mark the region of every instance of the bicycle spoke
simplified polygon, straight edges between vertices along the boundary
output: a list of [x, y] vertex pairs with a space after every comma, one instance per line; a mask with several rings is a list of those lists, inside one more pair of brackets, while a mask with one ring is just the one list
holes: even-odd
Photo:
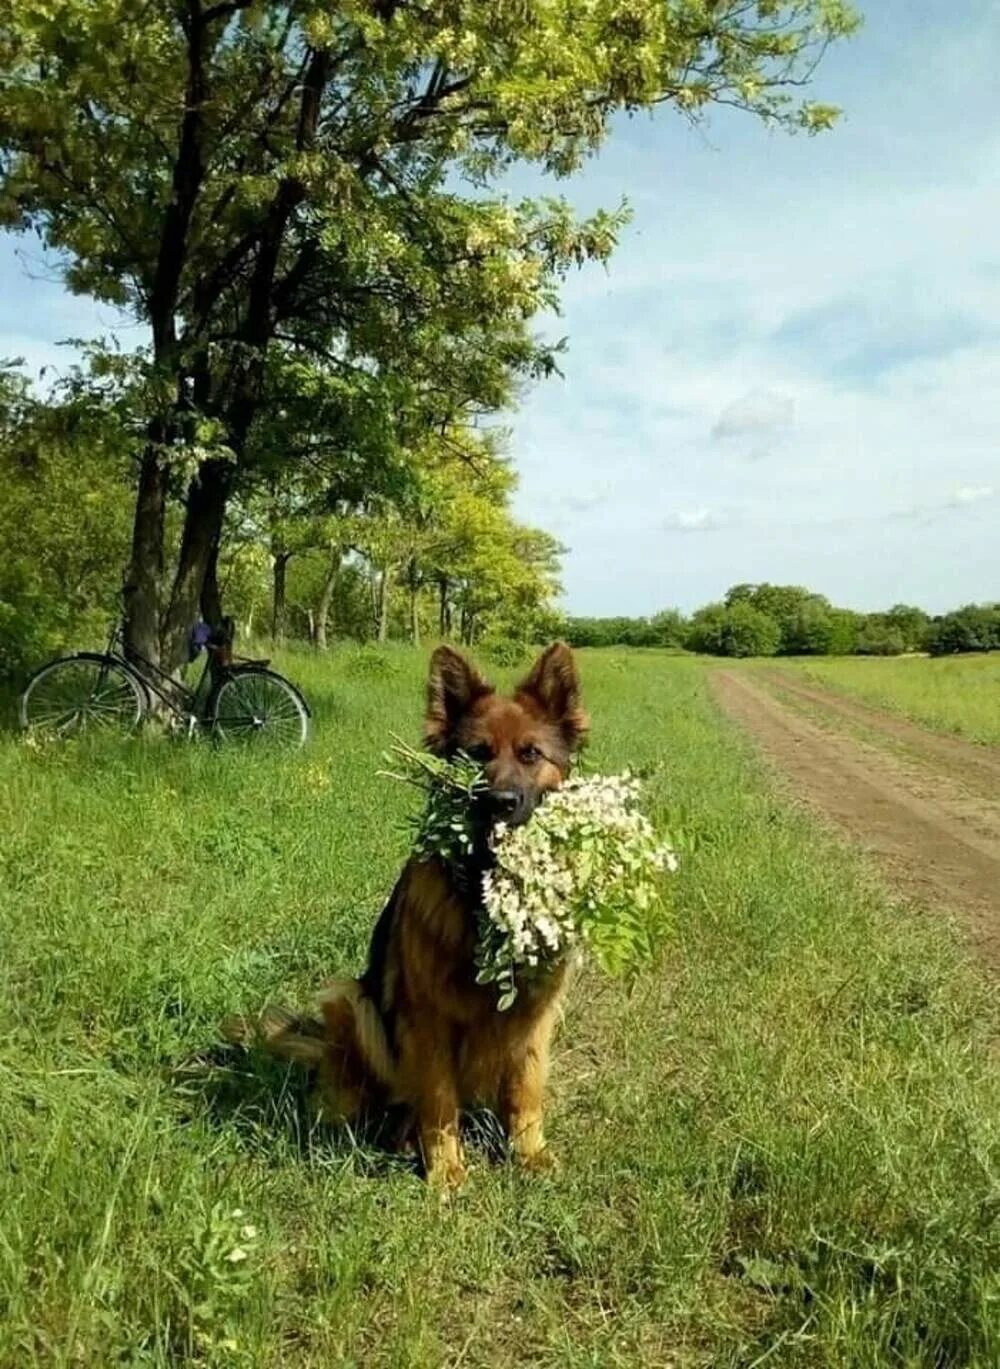
[[300, 745], [306, 738], [306, 719], [302, 707], [290, 686], [276, 677], [260, 672], [238, 673], [225, 682], [219, 692], [214, 721], [219, 735], [230, 741], [278, 747]]
[[88, 731], [127, 731], [134, 727], [142, 716], [143, 702], [138, 686], [119, 664], [105, 658], [84, 656], [56, 661], [38, 673], [29, 684], [21, 701], [21, 723], [37, 730], [47, 730], [63, 737]]

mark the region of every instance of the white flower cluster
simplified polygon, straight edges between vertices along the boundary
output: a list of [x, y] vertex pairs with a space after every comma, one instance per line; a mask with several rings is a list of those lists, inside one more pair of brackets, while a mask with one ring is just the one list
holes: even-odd
[[677, 857], [670, 844], [658, 838], [647, 818], [639, 811], [640, 781], [628, 774], [573, 779], [546, 797], [528, 824], [512, 829], [498, 824], [491, 839], [496, 865], [483, 878], [483, 907], [478, 958], [480, 982], [497, 982], [501, 992], [500, 1007], [508, 1007], [516, 995], [515, 974], [541, 972], [578, 948], [587, 950], [604, 969], [617, 974], [651, 956], [663, 931], [666, 909], [660, 894], [658, 875], [677, 870]]

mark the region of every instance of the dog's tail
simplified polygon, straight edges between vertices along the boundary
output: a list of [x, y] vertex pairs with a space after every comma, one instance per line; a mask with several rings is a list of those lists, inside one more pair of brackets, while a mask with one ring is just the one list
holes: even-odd
[[320, 996], [319, 1003], [326, 1027], [325, 1037], [328, 1042], [345, 1043], [349, 1041], [370, 1073], [382, 1085], [391, 1091], [395, 1075], [395, 1064], [383, 1020], [374, 1002], [366, 993], [358, 979], [339, 979], [330, 982]]
[[323, 1022], [295, 1013], [284, 1007], [269, 1005], [257, 1019], [239, 1015], [227, 1016], [220, 1025], [220, 1034], [229, 1042], [249, 1048], [256, 1047], [280, 1058], [311, 1066], [318, 1065], [323, 1058], [326, 1041], [326, 1034]]
[[220, 1025], [221, 1036], [229, 1042], [249, 1048], [255, 1047], [277, 1057], [312, 1067], [319, 1065], [327, 1057], [353, 1061], [391, 1091], [395, 1074], [393, 1056], [382, 1019], [373, 1001], [365, 993], [357, 979], [337, 979], [328, 984], [318, 1000], [323, 1020], [318, 1020], [275, 1005], [268, 1006], [258, 1019], [237, 1015], [228, 1016]]

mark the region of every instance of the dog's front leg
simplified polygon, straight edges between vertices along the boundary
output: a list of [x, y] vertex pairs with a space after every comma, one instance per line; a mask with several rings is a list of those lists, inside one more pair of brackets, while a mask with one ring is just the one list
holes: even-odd
[[544, 1101], [548, 1067], [549, 1030], [541, 1030], [507, 1065], [501, 1095], [501, 1117], [515, 1155], [520, 1163], [530, 1169], [550, 1169], [555, 1167], [555, 1157], [547, 1147], [544, 1132]]
[[410, 1095], [415, 1101], [420, 1144], [428, 1181], [441, 1187], [458, 1188], [466, 1177], [459, 1136], [460, 1102], [453, 1058], [449, 1043], [437, 1040], [431, 1032], [419, 1031], [410, 1038], [406, 1061]]

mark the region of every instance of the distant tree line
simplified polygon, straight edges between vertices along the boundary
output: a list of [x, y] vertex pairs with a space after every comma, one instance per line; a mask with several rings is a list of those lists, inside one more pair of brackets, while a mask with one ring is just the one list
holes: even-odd
[[565, 634], [573, 646], [622, 646], [674, 648], [727, 657], [834, 655], [898, 656], [910, 652], [927, 652], [934, 656], [965, 652], [1000, 650], [1000, 603], [966, 606], [936, 617], [917, 607], [900, 603], [883, 612], [861, 613], [832, 605], [824, 596], [797, 586], [743, 583], [730, 588], [723, 600], [703, 606], [686, 619], [678, 610], [666, 610], [648, 618], [610, 617], [571, 617], [565, 624]]

